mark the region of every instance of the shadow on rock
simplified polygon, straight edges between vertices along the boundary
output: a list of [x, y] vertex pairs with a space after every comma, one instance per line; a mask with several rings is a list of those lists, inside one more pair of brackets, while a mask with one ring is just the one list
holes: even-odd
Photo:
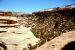
[[61, 50], [75, 50], [75, 41], [73, 41], [64, 46]]

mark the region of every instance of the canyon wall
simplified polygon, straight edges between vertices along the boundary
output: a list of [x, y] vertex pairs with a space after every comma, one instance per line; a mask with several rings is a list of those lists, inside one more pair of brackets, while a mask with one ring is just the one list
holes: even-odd
[[69, 32], [70, 31], [75, 30], [75, 5], [69, 5], [65, 6], [59, 7], [56, 8], [43, 10], [41, 11], [33, 12], [33, 13], [37, 18], [37, 23], [34, 29], [33, 27], [32, 30], [35, 34], [36, 36], [40, 38], [44, 43], [45, 40], [45, 42], [50, 40], [58, 36], [63, 33]]
[[[0, 17], [3, 16], [8, 16], [0, 19], [3, 20], [5, 19], [3, 18], [8, 18], [4, 21], [8, 21], [3, 23], [1, 22], [0, 22], [2, 25], [0, 27], [4, 28], [5, 27], [17, 27], [22, 26], [27, 28], [31, 27], [31, 30], [36, 37], [42, 40], [40, 42], [37, 46], [40, 46], [46, 42], [51, 40], [56, 37], [62, 35], [60, 34], [68, 32], [74, 30], [75, 30], [75, 13], [74, 15], [75, 11], [75, 5], [69, 5], [65, 6], [59, 7], [48, 9], [43, 10], [35, 12], [34, 12], [31, 14], [16, 12], [5, 12], [1, 11], [0, 13]], [[17, 18], [14, 20], [12, 18], [13, 18]], [[15, 24], [13, 23], [16, 22]], [[10, 19], [11, 17], [11, 20]]]

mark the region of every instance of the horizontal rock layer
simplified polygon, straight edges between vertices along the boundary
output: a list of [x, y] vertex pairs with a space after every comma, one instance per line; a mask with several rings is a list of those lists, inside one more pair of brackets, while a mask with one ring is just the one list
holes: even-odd
[[[18, 27], [22, 25], [24, 27], [31, 27], [31, 31], [33, 32], [35, 36], [41, 39], [41, 44], [40, 42], [39, 46], [46, 42], [47, 41], [49, 41], [54, 38], [62, 34], [63, 33], [68, 32], [74, 30], [75, 30], [75, 5], [67, 5], [69, 6], [65, 6], [49, 9], [44, 10], [35, 12], [31, 13], [33, 14], [28, 14], [16, 12], [2, 12], [4, 11], [0, 12], [0, 18], [1, 16], [5, 18], [2, 19], [1, 17], [0, 19], [5, 21], [6, 19], [7, 21], [7, 23], [2, 23], [2, 22], [0, 23], [4, 25], [2, 26], [0, 26], [0, 27], [4, 27], [4, 29], [6, 25], [6, 27], [10, 26], [13, 26]], [[15, 18], [15, 20], [12, 19], [11, 17]], [[11, 21], [10, 23], [10, 19], [12, 20], [12, 23]], [[13, 22], [13, 21], [17, 21], [15, 22]], [[19, 25], [14, 25], [17, 24]]]

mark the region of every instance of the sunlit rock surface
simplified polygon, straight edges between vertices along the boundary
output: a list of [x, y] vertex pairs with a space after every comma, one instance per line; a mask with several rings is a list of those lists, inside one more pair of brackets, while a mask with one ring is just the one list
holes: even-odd
[[[25, 25], [24, 25], [26, 21], [25, 19], [27, 18], [22, 19], [24, 18], [21, 17], [24, 16], [20, 13], [21, 14], [17, 13], [19, 14], [14, 13], [14, 14], [11, 12], [0, 12], [0, 43], [1, 41], [0, 46], [1, 48], [0, 49], [9, 50], [24, 50], [25, 49], [30, 50], [28, 49], [29, 45], [33, 46], [39, 43], [40, 39], [35, 37], [32, 31], [31, 32], [31, 27], [25, 27]], [[21, 15], [22, 15], [23, 16], [21, 16]], [[24, 21], [25, 21], [25, 22], [24, 23]]]
[[[33, 14], [37, 17], [37, 22], [36, 22], [37, 24], [35, 25], [35, 28], [33, 28], [33, 32], [37, 34], [35, 34], [37, 37], [39, 37], [43, 42], [45, 42], [50, 40], [62, 34], [62, 33], [65, 33], [71, 31], [71, 30], [75, 30], [75, 5], [67, 5], [67, 6], [61, 6], [61, 7], [52, 8], [52, 9], [46, 9], [41, 11], [36, 11], [36, 12], [33, 12]], [[38, 34], [40, 34], [38, 35]], [[40, 35], [40, 36], [39, 36]]]
[[0, 26], [18, 26], [19, 25], [18, 20], [18, 19], [12, 16], [13, 17], [7, 16], [0, 16]]
[[[0, 18], [1, 16], [0, 21], [0, 29], [1, 37], [2, 37], [1, 41], [4, 41], [0, 43], [0, 45], [5, 46], [3, 47], [7, 49], [8, 49], [9, 46], [9, 48], [9, 50], [22, 50], [24, 47], [24, 50], [27, 50], [25, 49], [30, 48], [30, 50], [34, 50], [33, 49], [38, 47], [44, 44], [44, 43], [49, 41], [56, 37], [61, 35], [62, 34], [70, 31], [75, 30], [75, 5], [66, 5], [68, 6], [64, 6], [53, 8], [51, 8], [35, 12], [32, 12], [32, 14], [25, 13], [19, 12], [10, 12], [6, 11], [8, 12], [1, 11], [0, 14]], [[7, 48], [6, 47], [5, 45], [10, 44], [11, 42], [12, 44], [12, 45], [8, 45], [8, 46]], [[30, 39], [29, 41], [25, 38], [29, 38], [28, 39], [30, 38]], [[26, 42], [21, 40], [25, 40], [26, 39]], [[36, 46], [33, 47], [31, 46], [34, 45]], [[19, 41], [22, 41], [20, 44]], [[32, 36], [34, 38], [31, 38]], [[31, 45], [30, 43], [32, 43], [32, 45]], [[9, 38], [4, 38], [7, 37]], [[40, 38], [40, 43], [39, 41]], [[13, 45], [14, 44], [15, 42], [15, 45]], [[12, 35], [14, 36], [11, 36]], [[24, 36], [25, 35], [27, 36]], [[14, 40], [11, 40], [12, 39]], [[31, 47], [28, 47], [29, 46]]]
[[[38, 44], [38, 41], [41, 39], [36, 38], [32, 32], [31, 33], [30, 28], [22, 27], [22, 26], [19, 28], [9, 28], [5, 30], [8, 32], [4, 32], [0, 34], [0, 41], [5, 43], [6, 47], [7, 45], [7, 50], [15, 50], [15, 46], [16, 48], [16, 50], [23, 50], [23, 48], [27, 48], [30, 43], [32, 46]], [[17, 45], [17, 46], [16, 47], [16, 45]]]
[[[33, 12], [33, 14], [37, 16], [38, 18], [39, 16], [39, 21], [40, 25], [39, 23], [39, 29], [36, 31], [33, 32], [38, 32], [40, 34], [40, 38], [43, 42], [44, 45], [38, 48], [35, 50], [62, 50], [63, 47], [66, 47], [64, 46], [73, 41], [75, 41], [75, 35], [74, 37], [75, 33], [75, 5], [66, 5], [68, 6], [63, 6], [51, 9], [42, 10], [42, 11]], [[73, 48], [71, 49], [65, 49], [68, 50], [73, 50]], [[46, 43], [44, 44], [44, 42], [48, 42]], [[75, 45], [71, 46], [74, 47]], [[72, 31], [74, 32], [69, 32]], [[38, 27], [37, 25], [36, 27]], [[37, 37], [39, 37], [38, 35]], [[60, 37], [57, 37], [58, 36]]]
[[[75, 42], [75, 31], [70, 31], [70, 32], [64, 33], [63, 34], [51, 40], [51, 41], [47, 42], [45, 44], [35, 50], [62, 50], [62, 48], [64, 48], [68, 43], [70, 43], [70, 42]], [[75, 45], [72, 44], [72, 45], [70, 44], [71, 46], [70, 47], [69, 46], [67, 46], [67, 49], [70, 50], [70, 49], [68, 49], [68, 47], [70, 48], [71, 47], [71, 49], [73, 49], [74, 50]], [[75, 44], [75, 43], [74, 43]], [[73, 48], [72, 48], [73, 47]]]

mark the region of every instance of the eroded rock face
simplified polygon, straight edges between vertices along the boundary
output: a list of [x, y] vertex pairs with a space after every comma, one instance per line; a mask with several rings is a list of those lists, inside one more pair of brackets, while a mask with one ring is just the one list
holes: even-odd
[[[36, 12], [34, 12], [31, 14], [27, 14], [16, 12], [0, 12], [0, 16], [1, 18], [0, 19], [4, 21], [4, 23], [2, 22], [1, 21], [0, 28], [1, 26], [0, 31], [1, 33], [10, 32], [10, 30], [12, 35], [14, 34], [12, 33], [13, 31], [15, 32], [19, 32], [21, 29], [22, 28], [16, 28], [19, 27], [22, 25], [24, 28], [29, 28], [30, 26], [31, 30], [35, 36], [41, 39], [41, 44], [39, 44], [39, 46], [48, 41], [49, 41], [54, 38], [62, 34], [63, 33], [68, 32], [74, 30], [75, 30], [75, 5], [69, 5], [67, 6], [59, 7], [45, 10]], [[20, 30], [19, 31], [15, 31], [16, 30]], [[13, 47], [8, 46], [11, 48]], [[20, 34], [22, 31], [19, 33]]]
[[[75, 31], [69, 31], [71, 32], [64, 33], [61, 35], [48, 42], [47, 42], [42, 46], [36, 49], [37, 50], [63, 50], [67, 49], [67, 50], [72, 49], [74, 49], [75, 45], [72, 44], [75, 44]], [[70, 45], [70, 43], [71, 43], [71, 44]], [[68, 48], [69, 48], [70, 49], [68, 49]]]
[[[26, 20], [28, 20], [27, 17], [23, 18], [25, 17], [22, 17], [26, 15], [22, 15], [16, 14], [15, 16], [15, 12], [13, 15], [11, 11], [10, 14], [10, 16], [8, 12], [2, 12], [2, 15], [0, 11], [0, 43], [1, 41], [0, 45], [1, 43], [0, 48], [2, 50], [25, 50], [23, 49], [28, 50], [30, 50], [28, 48], [29, 46], [33, 46], [39, 43], [40, 39], [35, 37], [32, 31], [31, 32], [31, 27], [25, 27], [25, 25], [26, 23], [25, 24]], [[4, 48], [5, 47], [7, 48]]]
[[18, 20], [17, 18], [12, 16], [13, 17], [5, 16], [0, 16], [0, 26], [9, 26], [7, 27], [18, 26], [19, 25]]
[[[49, 9], [41, 11], [33, 12], [33, 14], [37, 17], [38, 17], [36, 24], [37, 23], [35, 27], [34, 29], [33, 27], [33, 32], [37, 34], [34, 34], [42, 40], [42, 41], [46, 41], [45, 42], [50, 40], [62, 34], [63, 33], [70, 32], [68, 31], [75, 30], [75, 5], [68, 5], [70, 6], [66, 6], [54, 8], [49, 10]], [[39, 35], [38, 36], [38, 34], [39, 34]]]
[[6, 12], [0, 11], [0, 16], [12, 16], [12, 12]]
[[22, 26], [19, 28], [12, 28], [14, 27], [10, 28], [4, 29], [8, 32], [4, 32], [0, 33], [0, 42], [6, 43], [5, 44], [5, 45], [7, 48], [7, 50], [23, 50], [23, 48], [28, 48], [29, 43], [31, 46], [37, 45], [35, 44], [39, 44], [38, 43], [40, 39], [36, 38], [32, 32], [31, 33], [30, 28], [27, 28]]

